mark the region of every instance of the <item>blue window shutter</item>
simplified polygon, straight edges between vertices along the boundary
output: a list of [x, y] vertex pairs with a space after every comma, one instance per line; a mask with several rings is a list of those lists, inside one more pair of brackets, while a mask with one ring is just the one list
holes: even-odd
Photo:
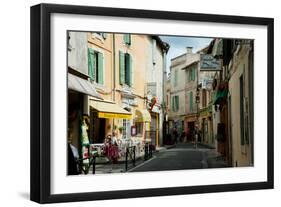
[[104, 83], [103, 76], [104, 64], [103, 66], [104, 58], [102, 53], [98, 53], [98, 83], [102, 84]]
[[125, 83], [125, 57], [123, 52], [121, 51], [119, 51], [119, 73], [120, 83], [121, 85]]

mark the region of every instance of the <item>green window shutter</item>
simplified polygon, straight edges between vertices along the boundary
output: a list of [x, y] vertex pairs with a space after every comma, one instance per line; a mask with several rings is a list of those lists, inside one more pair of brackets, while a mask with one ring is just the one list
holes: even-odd
[[195, 78], [195, 67], [193, 67], [192, 70], [192, 79], [194, 82]]
[[174, 97], [170, 96], [170, 110], [173, 111], [173, 98]]
[[176, 111], [180, 110], [179, 109], [179, 96], [174, 97], [176, 98]]
[[127, 35], [125, 33], [123, 36], [123, 41], [126, 45], [127, 39]]
[[133, 56], [129, 55], [129, 66], [130, 76], [129, 80], [130, 80], [129, 86], [132, 86], [133, 84], [133, 77], [134, 79], [133, 72], [134, 72], [133, 69], [132, 61], [132, 57]]
[[172, 96], [172, 111], [175, 111], [174, 106], [175, 105], [174, 102], [174, 96]]
[[89, 48], [88, 49], [88, 74], [91, 80], [95, 80], [95, 72], [94, 70], [95, 66], [94, 51], [93, 49]]
[[98, 53], [98, 83], [102, 84], [104, 83], [103, 76], [103, 71], [104, 65], [103, 67], [104, 58], [102, 53]]
[[131, 35], [129, 34], [124, 34], [123, 36], [123, 40], [125, 44], [130, 45], [131, 45]]
[[174, 108], [173, 106], [175, 112], [176, 110], [176, 96], [172, 97], [174, 98], [174, 104], [173, 102]]
[[191, 91], [190, 93], [190, 112], [194, 111], [193, 110], [193, 95]]
[[119, 51], [119, 73], [120, 83], [121, 85], [125, 83], [125, 57], [123, 52], [121, 51]]
[[130, 55], [127, 53], [125, 53], [125, 82], [129, 87], [130, 85], [130, 70], [129, 72], [130, 68]]

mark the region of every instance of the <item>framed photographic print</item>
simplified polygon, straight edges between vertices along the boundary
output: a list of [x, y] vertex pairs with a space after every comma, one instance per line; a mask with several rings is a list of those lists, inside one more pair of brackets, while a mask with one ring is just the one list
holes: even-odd
[[80, 201], [156, 196], [263, 189], [273, 188], [273, 55], [273, 19], [269, 18], [219, 15], [111, 8], [47, 4], [31, 6], [31, 187], [31, 200], [41, 203]]

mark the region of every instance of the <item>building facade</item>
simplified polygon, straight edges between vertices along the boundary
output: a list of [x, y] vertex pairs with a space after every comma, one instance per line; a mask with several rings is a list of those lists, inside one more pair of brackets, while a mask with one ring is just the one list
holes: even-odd
[[232, 149], [232, 154], [231, 159], [233, 166], [251, 166], [254, 164], [253, 157], [253, 98], [253, 40], [245, 40], [247, 41], [224, 42], [228, 46], [232, 45], [232, 54], [229, 62], [226, 66], [228, 71], [229, 81], [228, 106], [229, 106], [229, 120], [230, 124], [229, 131], [231, 141]]
[[[92, 144], [96, 146], [102, 145], [107, 135], [115, 133], [120, 142], [128, 143], [137, 146], [137, 156], [142, 154], [145, 142], [152, 142], [152, 138], [150, 132], [152, 126], [155, 130], [154, 143], [156, 146], [162, 144], [162, 133], [163, 111], [162, 107], [163, 97], [163, 78], [156, 78], [152, 76], [163, 77], [165, 65], [165, 56], [168, 47], [159, 37], [146, 35], [125, 34], [121, 34], [94, 32], [68, 32], [68, 119], [69, 133], [68, 138], [72, 144], [82, 153], [86, 150], [82, 147], [88, 147]], [[150, 95], [148, 88], [152, 85], [155, 90]], [[151, 108], [152, 98], [157, 100]]]

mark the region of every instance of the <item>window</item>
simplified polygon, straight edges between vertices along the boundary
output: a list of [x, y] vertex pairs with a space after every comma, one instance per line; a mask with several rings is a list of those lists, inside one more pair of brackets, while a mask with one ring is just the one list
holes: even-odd
[[88, 50], [88, 73], [91, 80], [96, 82], [97, 83], [102, 84], [104, 83], [103, 76], [104, 69], [102, 68], [104, 67], [103, 65], [104, 59], [103, 54], [90, 48]]
[[125, 119], [123, 119], [123, 126], [122, 131], [123, 139], [126, 139], [127, 137], [127, 120]]
[[178, 78], [178, 72], [179, 71], [175, 70], [174, 75], [174, 86], [177, 86]]
[[138, 136], [142, 136], [143, 132], [143, 123], [141, 122], [137, 122], [135, 123], [136, 129], [136, 135]]
[[207, 106], [207, 96], [206, 89], [202, 89], [202, 106], [203, 108]]
[[126, 45], [131, 45], [131, 35], [129, 34], [124, 34], [123, 36], [123, 40]]
[[179, 96], [173, 96], [172, 103], [172, 108], [174, 112], [178, 111], [179, 109]]
[[125, 84], [131, 87], [133, 82], [133, 81], [132, 72], [133, 74], [132, 67], [132, 59], [131, 55], [127, 53], [123, 53], [122, 51], [119, 51], [119, 69], [120, 83], [121, 85]]
[[189, 71], [189, 81], [195, 81], [196, 71], [195, 67], [192, 67]]
[[189, 107], [190, 105], [189, 111], [192, 112], [193, 112], [193, 95], [192, 90], [189, 95]]

